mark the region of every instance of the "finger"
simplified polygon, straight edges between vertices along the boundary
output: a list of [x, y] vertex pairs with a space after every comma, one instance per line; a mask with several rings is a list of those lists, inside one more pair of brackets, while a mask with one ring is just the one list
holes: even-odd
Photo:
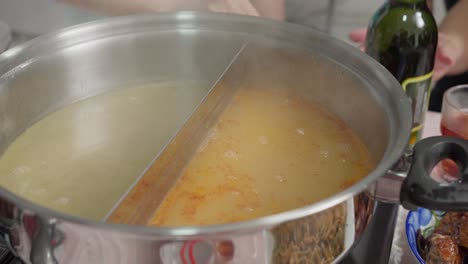
[[239, 14], [242, 15], [259, 16], [258, 12], [255, 8], [250, 2], [249, 0], [216, 0], [209, 5], [209, 10], [216, 12], [229, 13]]
[[450, 71], [452, 64], [453, 66], [453, 61], [449, 59], [449, 58], [442, 55], [436, 55], [433, 73], [433, 81], [437, 81], [445, 75]]
[[441, 51], [441, 49], [438, 49], [436, 53], [434, 67], [433, 81], [436, 81], [443, 77], [450, 69], [454, 62]]
[[451, 71], [455, 63], [458, 54], [456, 46], [452, 45], [451, 40], [442, 34], [440, 34], [439, 37], [438, 46], [436, 51], [434, 67], [433, 82], [438, 80]]
[[208, 6], [208, 7], [210, 11], [220, 13], [228, 13], [226, 5], [224, 5], [221, 1], [217, 1], [212, 3]]
[[366, 38], [367, 32], [367, 28], [359, 28], [361, 29], [354, 30], [349, 33], [349, 39], [354, 42], [360, 43], [364, 43]]
[[238, 14], [250, 15], [251, 16], [259, 16], [259, 13], [251, 3], [249, 0], [225, 0], [228, 7], [228, 8], [232, 8], [232, 9], [237, 11]]
[[245, 14], [244, 10], [241, 8], [241, 4], [228, 0], [221, 0], [222, 4], [225, 5], [225, 8], [228, 13], [231, 13], [243, 15]]
[[359, 48], [362, 52], [366, 52], [365, 46], [364, 45], [360, 45]]

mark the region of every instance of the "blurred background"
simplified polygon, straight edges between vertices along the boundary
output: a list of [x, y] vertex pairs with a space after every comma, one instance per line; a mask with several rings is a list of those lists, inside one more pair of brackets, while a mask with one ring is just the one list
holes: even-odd
[[[73, 6], [64, 2], [78, 2], [82, 0], [0, 0], [0, 52], [7, 47], [39, 35], [61, 28], [101, 18], [107, 16], [98, 13]], [[317, 28], [349, 43], [347, 35], [353, 29], [366, 26], [371, 16], [384, 0], [284, 0], [284, 8], [285, 20], [291, 22]], [[443, 5], [443, 1], [437, 0], [433, 4], [434, 14], [439, 21], [446, 14]], [[84, 0], [82, 2], [97, 2], [100, 0]], [[113, 0], [118, 3], [126, 0]], [[255, 5], [255, 0], [250, 1]], [[184, 0], [186, 3], [191, 0]], [[152, 0], [144, 0], [147, 2]]]

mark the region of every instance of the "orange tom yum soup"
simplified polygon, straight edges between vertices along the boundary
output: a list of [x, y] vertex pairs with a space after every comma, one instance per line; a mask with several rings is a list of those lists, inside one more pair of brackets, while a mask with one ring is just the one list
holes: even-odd
[[259, 89], [241, 89], [213, 127], [193, 158], [184, 168], [181, 177], [158, 208], [149, 224], [153, 226], [175, 226], [219, 224], [247, 220], [269, 215], [309, 205], [334, 194], [366, 176], [371, 168], [369, 153], [365, 146], [347, 125], [336, 116], [316, 104], [276, 91], [267, 91]]

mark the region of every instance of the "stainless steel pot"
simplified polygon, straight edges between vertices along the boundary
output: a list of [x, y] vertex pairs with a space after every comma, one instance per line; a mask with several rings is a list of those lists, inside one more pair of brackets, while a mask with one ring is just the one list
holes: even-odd
[[350, 125], [367, 145], [378, 164], [373, 171], [358, 183], [335, 195], [306, 207], [250, 221], [216, 226], [173, 228], [155, 228], [97, 222], [60, 213], [37, 205], [0, 187], [0, 219], [4, 234], [17, 254], [27, 263], [304, 263], [325, 263], [339, 260], [360, 236], [372, 217], [373, 201], [379, 190], [376, 180], [387, 173], [403, 154], [409, 136], [411, 124], [410, 106], [398, 83], [385, 69], [361, 52], [326, 35], [303, 27], [253, 17], [186, 12], [117, 18], [81, 25], [40, 37], [0, 55], [0, 151], [4, 151], [24, 129], [48, 113], [75, 101], [123, 86], [165, 80], [200, 80], [212, 83], [218, 78], [245, 40], [260, 45], [281, 47], [291, 53], [288, 60], [277, 64], [259, 63], [269, 71], [276, 72], [278, 76], [265, 75], [260, 80], [266, 83], [274, 81], [303, 87], [308, 95], [326, 105]]

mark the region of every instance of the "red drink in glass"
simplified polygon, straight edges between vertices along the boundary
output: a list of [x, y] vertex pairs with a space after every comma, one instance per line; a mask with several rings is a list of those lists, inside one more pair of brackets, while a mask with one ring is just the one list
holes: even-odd
[[468, 141], [468, 108], [466, 109], [461, 109], [461, 111], [451, 116], [447, 115], [443, 115], [441, 123], [440, 128], [442, 135], [446, 136], [450, 136], [467, 139]]

